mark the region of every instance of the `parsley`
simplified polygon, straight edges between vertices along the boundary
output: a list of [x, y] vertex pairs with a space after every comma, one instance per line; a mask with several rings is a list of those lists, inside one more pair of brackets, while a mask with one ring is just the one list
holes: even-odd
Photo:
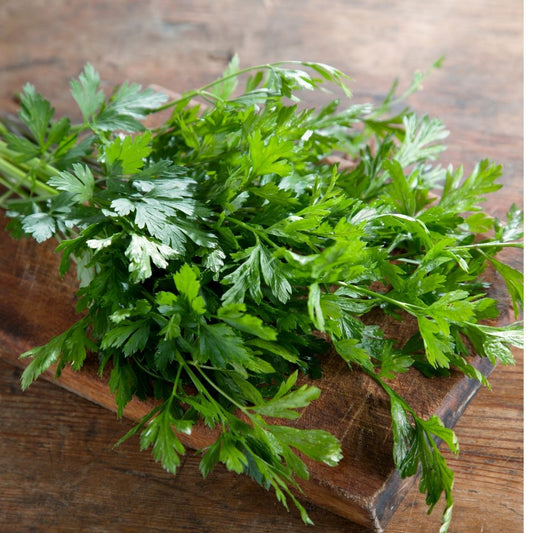
[[[80, 282], [78, 308], [84, 318], [48, 343], [21, 356], [33, 358], [21, 378], [24, 389], [50, 366], [81, 368], [89, 352], [98, 355], [101, 370], [111, 366], [109, 385], [115, 395], [119, 417], [132, 396], [155, 396], [161, 402], [124, 437], [140, 433], [141, 448], [151, 448], [155, 459], [174, 473], [185, 450], [179, 436], [201, 423], [218, 430], [218, 439], [204, 450], [200, 468], [205, 476], [221, 461], [231, 471], [247, 474], [274, 493], [286, 507], [291, 500], [307, 523], [312, 521], [294, 495], [309, 472], [299, 454], [334, 467], [343, 456], [338, 440], [320, 429], [301, 430], [285, 424], [321, 394], [318, 386], [297, 384], [299, 374], [320, 375], [316, 354], [324, 349], [324, 335], [350, 367], [360, 367], [381, 385], [390, 398], [395, 465], [403, 478], [421, 472], [420, 487], [431, 510], [444, 493], [446, 504], [441, 531], [446, 531], [451, 520], [453, 475], [434, 441], [439, 438], [455, 453], [459, 452], [455, 436], [435, 415], [424, 421], [394, 389], [394, 376], [409, 370], [436, 376], [452, 366], [488, 386], [488, 380], [469, 363], [467, 341], [494, 363], [512, 364], [511, 346], [522, 346], [522, 323], [499, 327], [486, 324], [498, 315], [496, 302], [487, 297], [482, 272], [491, 265], [507, 285], [517, 319], [523, 306], [523, 275], [496, 257], [504, 247], [521, 247], [522, 213], [512, 205], [505, 223], [481, 211], [486, 195], [499, 189], [500, 166], [484, 160], [465, 178], [462, 167], [443, 169], [437, 163], [447, 132], [438, 119], [420, 117], [407, 108], [392, 116], [390, 110], [404, 98], [395, 96], [396, 84], [379, 107], [363, 104], [343, 107], [337, 99], [316, 110], [300, 105], [300, 93], [332, 83], [349, 95], [345, 74], [330, 66], [309, 62], [274, 63], [240, 70], [235, 57], [222, 77], [169, 103], [164, 95], [127, 82], [105, 95], [97, 72], [88, 64], [70, 89], [80, 109], [83, 123], [73, 125], [67, 117], [55, 121], [53, 107], [28, 84], [21, 95], [20, 124], [0, 124], [0, 206], [7, 211], [13, 236], [30, 235], [39, 242], [56, 237], [63, 275], [75, 262]], [[403, 346], [361, 319], [375, 307], [399, 319], [411, 314], [419, 332]], [[147, 130], [141, 122], [147, 115], [171, 108], [171, 117], [158, 128]], [[343, 169], [329, 162], [338, 153], [348, 154], [352, 164]], [[424, 75], [418, 75], [404, 96], [416, 90]]]

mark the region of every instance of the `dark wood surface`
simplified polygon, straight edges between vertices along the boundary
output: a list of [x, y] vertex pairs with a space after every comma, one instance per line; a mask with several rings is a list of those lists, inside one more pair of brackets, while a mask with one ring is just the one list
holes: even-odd
[[[89, 60], [111, 84], [127, 79], [145, 84], [155, 83], [181, 92], [207, 82], [220, 73], [229, 56], [237, 51], [244, 65], [286, 58], [315, 59], [333, 64], [355, 77], [352, 85], [359, 100], [379, 101], [396, 75], [405, 87], [414, 69], [425, 68], [445, 52], [445, 67], [425, 82], [425, 89], [410, 100], [418, 111], [440, 116], [452, 131], [444, 162], [464, 163], [467, 171], [483, 156], [505, 164], [505, 189], [487, 204], [487, 210], [502, 217], [510, 202], [522, 203], [522, 5], [518, 2], [449, 2], [429, 7], [422, 1], [388, 2], [212, 2], [77, 2], [51, 1], [44, 3], [9, 0], [0, 4], [0, 109], [15, 109], [11, 96], [28, 80], [54, 102], [59, 113], [72, 113], [74, 107], [66, 89], [68, 80]], [[287, 514], [273, 497], [246, 480], [219, 470], [203, 481], [197, 470], [198, 458], [189, 454], [175, 479], [161, 471], [147, 453], [139, 453], [135, 438], [116, 449], [111, 446], [129, 427], [126, 421], [116, 421], [114, 415], [47, 383], [37, 383], [22, 395], [18, 387], [18, 370], [0, 362], [0, 451], [0, 530], [93, 531], [303, 531], [296, 513]], [[516, 368], [498, 368], [492, 375], [493, 392], [481, 390], [456, 427], [462, 451], [458, 459], [450, 458], [450, 465], [456, 472], [456, 510], [452, 531], [518, 531], [522, 522], [522, 359], [519, 353]], [[426, 518], [423, 498], [412, 490], [389, 523], [387, 533], [437, 530], [438, 511]], [[363, 531], [360, 527], [326, 511], [311, 509], [318, 531]], [[24, 327], [13, 309], [12, 329]], [[516, 265], [521, 265], [519, 253], [508, 257]], [[53, 309], [36, 311], [29, 306], [28, 311], [54, 314]]]

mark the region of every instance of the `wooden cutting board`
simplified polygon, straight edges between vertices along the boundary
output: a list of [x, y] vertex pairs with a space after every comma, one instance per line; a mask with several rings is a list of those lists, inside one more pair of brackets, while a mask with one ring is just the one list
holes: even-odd
[[[312, 502], [377, 532], [382, 530], [414, 482], [413, 477], [402, 481], [395, 470], [392, 457], [392, 432], [388, 398], [381, 388], [363, 373], [356, 370], [350, 372], [342, 359], [332, 352], [324, 356], [323, 377], [314, 383], [323, 391], [320, 398], [303, 411], [301, 418], [294, 422], [297, 427], [325, 429], [336, 435], [341, 441], [344, 459], [334, 468], [308, 461], [310, 479], [302, 484], [306, 498]], [[77, 319], [74, 311], [76, 283], [73, 273], [61, 281], [58, 274], [59, 257], [53, 253], [54, 241], [39, 245], [29, 240], [16, 241], [8, 237], [4, 229], [7, 220], [0, 214], [0, 357], [20, 367], [28, 363], [17, 356], [32, 347], [42, 344], [71, 325]], [[479, 383], [456, 373], [446, 378], [430, 379], [413, 370], [394, 380], [394, 387], [423, 417], [438, 414], [448, 426], [452, 428], [480, 387]], [[107, 381], [96, 376], [96, 364], [89, 362], [80, 373], [66, 367], [59, 379], [55, 380], [53, 369], [42, 377], [115, 412], [114, 397], [108, 392]], [[408, 338], [412, 331], [410, 320], [392, 322], [383, 316], [377, 314], [371, 318], [399, 341]], [[213, 433], [205, 427], [197, 427], [191, 435], [183, 437], [184, 444], [194, 449], [200, 449], [213, 440]], [[125, 410], [124, 416], [135, 421], [151, 409], [152, 404], [134, 399]], [[504, 289], [497, 282], [490, 296], [501, 302], [507, 302]], [[488, 376], [492, 368], [488, 361], [476, 358], [476, 366]], [[503, 317], [507, 318], [510, 312], [507, 304], [502, 304]]]

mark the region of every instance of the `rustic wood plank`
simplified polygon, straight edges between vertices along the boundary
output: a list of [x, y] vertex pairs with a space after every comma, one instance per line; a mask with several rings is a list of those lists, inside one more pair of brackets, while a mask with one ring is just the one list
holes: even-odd
[[[2, 408], [0, 437], [0, 531], [38, 531], [55, 532], [78, 531], [122, 531], [203, 533], [211, 531], [269, 533], [275, 531], [310, 532], [295, 512], [289, 513], [276, 501], [272, 493], [267, 493], [248, 478], [228, 473], [223, 467], [217, 467], [207, 479], [203, 480], [198, 470], [199, 457], [190, 452], [185, 456], [176, 476], [165, 473], [153, 460], [149, 452], [141, 453], [135, 438], [114, 449], [113, 444], [130, 428], [126, 420], [117, 421], [114, 414], [44, 381], [37, 382], [24, 394], [19, 389], [20, 370], [0, 360], [0, 404]], [[326, 533], [364, 533], [365, 529], [331, 513], [309, 506], [318, 531]]]

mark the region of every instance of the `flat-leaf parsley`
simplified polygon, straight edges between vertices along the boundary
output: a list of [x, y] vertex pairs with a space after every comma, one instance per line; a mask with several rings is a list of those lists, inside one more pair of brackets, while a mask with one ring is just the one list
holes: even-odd
[[[161, 402], [124, 437], [140, 432], [141, 449], [148, 448], [167, 471], [175, 472], [186, 449], [179, 438], [201, 423], [218, 430], [215, 442], [203, 450], [200, 468], [204, 477], [221, 461], [231, 472], [246, 473], [266, 488], [272, 487], [282, 504], [292, 499], [306, 523], [312, 522], [294, 494], [310, 473], [301, 455], [334, 467], [343, 457], [338, 440], [323, 429], [296, 429], [289, 424], [321, 393], [318, 386], [298, 383], [299, 374], [321, 375], [316, 355], [331, 344], [349, 367], [359, 367], [379, 383], [390, 398], [395, 463], [401, 477], [421, 473], [420, 487], [431, 510], [444, 493], [443, 532], [451, 521], [453, 475], [433, 439], [439, 438], [456, 454], [459, 448], [454, 433], [435, 416], [423, 420], [394, 389], [393, 377], [410, 369], [436, 375], [452, 366], [488, 386], [486, 378], [470, 363], [467, 343], [493, 362], [513, 363], [510, 347], [523, 345], [521, 323], [496, 328], [485, 321], [497, 316], [496, 302], [486, 296], [486, 284], [480, 277], [489, 264], [504, 278], [517, 318], [523, 304], [523, 275], [495, 257], [505, 247], [520, 247], [522, 213], [513, 205], [504, 224], [481, 210], [486, 195], [499, 189], [500, 166], [484, 160], [465, 178], [462, 167], [443, 169], [437, 162], [447, 133], [439, 120], [414, 114], [408, 107], [392, 115], [399, 101], [393, 88], [379, 108], [365, 103], [345, 106], [339, 98], [316, 110], [302, 105], [298, 95], [330, 83], [350, 95], [345, 74], [330, 66], [311, 62], [282, 62], [241, 69], [235, 57], [222, 78], [167, 103], [167, 96], [127, 82], [105, 95], [97, 71], [89, 64], [70, 88], [83, 120], [75, 125], [67, 118], [55, 120], [52, 106], [28, 83], [21, 93], [20, 123], [0, 124], [0, 206], [7, 211], [13, 236], [27, 235], [39, 242], [55, 237], [59, 242], [62, 275], [76, 262], [80, 281], [78, 308], [83, 318], [48, 343], [21, 355], [32, 359], [21, 377], [24, 389], [50, 366], [81, 368], [89, 352], [99, 357], [100, 368], [111, 367], [109, 387], [115, 395], [119, 416], [133, 396], [155, 396]], [[418, 332], [402, 347], [362, 318], [376, 307], [399, 319], [408, 313], [418, 325]], [[148, 129], [142, 123], [147, 115], [170, 109], [170, 117], [159, 127]], [[423, 76], [418, 75], [406, 95], [416, 90]], [[334, 163], [341, 153], [351, 164]]]

